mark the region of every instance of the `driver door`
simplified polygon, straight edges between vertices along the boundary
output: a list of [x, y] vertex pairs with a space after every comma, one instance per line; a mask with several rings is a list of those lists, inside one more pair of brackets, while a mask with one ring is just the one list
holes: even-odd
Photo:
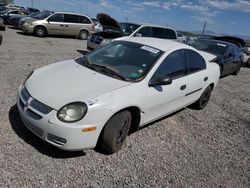
[[65, 27], [64, 20], [64, 15], [60, 13], [56, 13], [58, 14], [54, 14], [50, 17], [48, 19], [47, 29], [49, 34], [61, 35], [64, 34]]
[[186, 82], [187, 66], [185, 52], [182, 48], [182, 50], [178, 50], [173, 52], [165, 58], [154, 74], [151, 80], [164, 76], [168, 76], [172, 79], [172, 83], [168, 85], [164, 85], [149, 87], [147, 88], [146, 93], [145, 111], [145, 115], [144, 122], [148, 122], [157, 119], [173, 112], [185, 106], [185, 99], [184, 101], [186, 90]]

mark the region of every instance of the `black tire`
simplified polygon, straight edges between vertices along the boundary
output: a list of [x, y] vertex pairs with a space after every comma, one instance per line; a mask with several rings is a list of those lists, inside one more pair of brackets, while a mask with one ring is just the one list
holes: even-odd
[[88, 31], [84, 30], [81, 30], [79, 33], [79, 39], [84, 40], [86, 40], [89, 34], [88, 35]]
[[45, 37], [47, 35], [47, 31], [46, 28], [45, 28], [41, 26], [37, 26], [36, 28], [35, 26], [34, 32], [35, 36], [40, 37]]
[[248, 58], [247, 65], [247, 67], [250, 67], [250, 58]]
[[208, 86], [204, 91], [200, 97], [196, 102], [191, 105], [191, 108], [198, 110], [201, 110], [202, 109], [207, 105], [211, 95], [212, 90], [211, 86]]
[[238, 75], [240, 71], [241, 65], [239, 65], [236, 69], [234, 73], [232, 74], [236, 76]]
[[132, 117], [130, 112], [128, 111], [123, 111], [121, 112], [116, 114], [109, 119], [105, 126], [103, 130], [101, 141], [100, 143], [101, 149], [105, 151], [110, 154], [114, 153], [121, 149], [124, 144], [130, 128], [131, 122]]

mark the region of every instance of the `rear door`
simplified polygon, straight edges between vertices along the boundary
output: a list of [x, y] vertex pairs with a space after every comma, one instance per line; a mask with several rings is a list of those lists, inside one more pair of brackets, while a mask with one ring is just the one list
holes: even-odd
[[189, 49], [185, 49], [188, 67], [188, 74], [186, 77], [186, 83], [185, 98], [185, 102], [189, 104], [193, 103], [194, 102], [198, 99], [199, 99], [207, 84], [205, 83], [209, 82], [209, 78], [210, 79], [207, 73], [206, 67], [206, 63], [204, 59], [201, 55], [194, 51]]
[[49, 34], [63, 35], [65, 31], [64, 20], [64, 15], [60, 13], [56, 13], [54, 14], [50, 17], [48, 19], [47, 30]]
[[229, 45], [229, 46], [224, 57], [224, 66], [223, 75], [227, 75], [232, 73], [234, 70], [234, 50], [232, 46], [233, 45]]

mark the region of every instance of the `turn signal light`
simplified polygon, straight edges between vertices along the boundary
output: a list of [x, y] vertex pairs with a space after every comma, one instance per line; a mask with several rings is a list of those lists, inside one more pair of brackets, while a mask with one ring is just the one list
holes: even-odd
[[80, 131], [82, 132], [89, 132], [97, 130], [96, 129], [96, 127], [88, 127], [90, 128], [85, 128]]

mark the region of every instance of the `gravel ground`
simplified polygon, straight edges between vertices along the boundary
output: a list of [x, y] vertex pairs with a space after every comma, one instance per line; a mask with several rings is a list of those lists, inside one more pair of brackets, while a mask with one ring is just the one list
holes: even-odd
[[126, 144], [121, 151], [112, 155], [105, 155], [93, 150], [89, 150], [85, 152], [65, 152], [45, 143], [26, 129], [20, 119], [15, 105], [16, 101], [16, 89], [30, 71], [36, 68], [55, 62], [80, 56], [86, 50], [86, 42], [72, 38], [60, 38], [56, 37], [40, 38], [24, 35], [17, 30], [7, 28], [3, 35], [4, 39], [0, 51], [0, 158], [0, 187], [137, 187], [250, 187], [250, 73], [250, 68], [242, 68], [239, 76], [229, 76], [220, 80], [212, 95], [210, 102], [204, 110], [196, 111], [187, 108], [141, 129], [128, 137]]

